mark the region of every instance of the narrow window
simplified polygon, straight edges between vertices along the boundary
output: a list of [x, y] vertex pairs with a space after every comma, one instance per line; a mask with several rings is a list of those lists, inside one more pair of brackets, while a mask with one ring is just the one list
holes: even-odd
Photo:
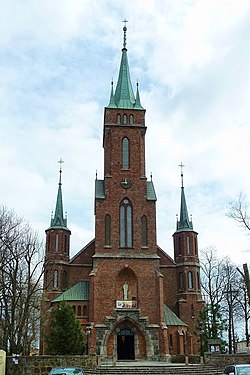
[[67, 254], [68, 252], [68, 237], [66, 234], [64, 237], [64, 253]]
[[130, 147], [129, 140], [128, 138], [124, 138], [122, 141], [122, 169], [129, 169], [130, 165]]
[[197, 273], [197, 287], [199, 291], [200, 289], [200, 276], [198, 271]]
[[134, 116], [132, 114], [129, 116], [130, 124], [131, 125], [135, 124], [134, 123]]
[[81, 306], [79, 305], [77, 309], [77, 315], [80, 316], [81, 316]]
[[190, 255], [190, 237], [189, 236], [186, 238], [187, 242], [187, 255]]
[[171, 333], [169, 336], [169, 345], [170, 349], [173, 349], [173, 336]]
[[83, 316], [87, 316], [87, 307], [85, 304], [83, 307]]
[[105, 246], [111, 246], [111, 218], [109, 214], [106, 214], [105, 219]]
[[142, 242], [142, 246], [148, 246], [148, 231], [147, 222], [147, 218], [144, 214], [144, 216], [142, 216], [141, 221], [141, 233], [142, 239], [141, 237]]
[[59, 248], [59, 234], [56, 234], [56, 243], [55, 250], [58, 254]]
[[62, 276], [62, 288], [63, 290], [67, 289], [67, 272], [65, 271], [63, 271]]
[[181, 241], [181, 237], [179, 237], [178, 240], [178, 248], [179, 256], [182, 255]]
[[191, 318], [194, 319], [195, 315], [195, 313], [194, 304], [191, 304]]
[[58, 288], [58, 272], [59, 271], [55, 270], [53, 276], [53, 288]]
[[76, 314], [76, 306], [74, 304], [72, 307], [74, 313]]
[[123, 116], [123, 121], [124, 125], [127, 125], [127, 116], [125, 113]]
[[49, 252], [50, 248], [50, 234], [48, 234], [47, 241], [47, 252]]
[[195, 255], [197, 255], [197, 238], [194, 239]]
[[189, 271], [188, 274], [188, 287], [189, 289], [193, 289], [193, 275], [191, 271]]
[[181, 271], [179, 274], [179, 289], [182, 290], [183, 290], [183, 274]]
[[120, 246], [123, 247], [132, 247], [132, 207], [128, 199], [124, 199], [121, 204], [120, 207]]
[[117, 124], [119, 124], [120, 126], [121, 122], [121, 116], [119, 113], [117, 116]]

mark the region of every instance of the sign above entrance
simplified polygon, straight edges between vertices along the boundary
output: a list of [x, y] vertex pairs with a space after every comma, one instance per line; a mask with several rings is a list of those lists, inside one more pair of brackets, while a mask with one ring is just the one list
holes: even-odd
[[137, 301], [133, 300], [126, 300], [122, 301], [116, 301], [116, 308], [119, 309], [126, 309], [137, 308]]

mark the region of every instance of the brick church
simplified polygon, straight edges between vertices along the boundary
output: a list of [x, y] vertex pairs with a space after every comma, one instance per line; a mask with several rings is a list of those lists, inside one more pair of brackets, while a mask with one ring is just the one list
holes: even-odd
[[50, 227], [46, 231], [46, 244], [43, 303], [42, 308], [40, 353], [46, 354], [46, 345], [45, 336], [49, 326], [51, 309], [62, 301], [66, 301], [71, 305], [87, 336], [89, 354], [96, 354], [103, 358], [113, 357], [119, 360], [143, 359], [169, 361], [172, 354], [199, 354], [199, 338], [195, 335], [198, 314], [204, 304], [201, 298], [197, 234], [188, 215], [183, 183], [183, 176], [181, 172], [181, 190], [180, 213], [173, 236], [174, 260], [157, 245], [156, 218], [156, 195], [152, 178], [147, 179], [145, 161], [145, 138], [146, 134], [145, 111], [140, 100], [138, 83], [134, 94], [130, 77], [126, 44], [126, 34], [127, 30], [126, 25], [123, 29], [123, 46], [118, 80], [115, 89], [112, 82], [109, 104], [104, 109], [103, 141], [104, 155], [104, 178], [95, 180], [95, 238], [83, 247], [74, 257], [70, 257], [70, 230], [63, 212], [62, 187], [62, 172], [60, 167], [58, 192], [55, 211], [51, 219]]

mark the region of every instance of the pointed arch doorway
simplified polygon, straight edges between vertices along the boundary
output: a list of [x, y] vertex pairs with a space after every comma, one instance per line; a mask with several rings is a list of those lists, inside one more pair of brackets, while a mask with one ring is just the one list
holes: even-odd
[[120, 360], [134, 360], [135, 358], [135, 347], [134, 332], [128, 328], [125, 328], [120, 330], [120, 331], [117, 335], [117, 359]]

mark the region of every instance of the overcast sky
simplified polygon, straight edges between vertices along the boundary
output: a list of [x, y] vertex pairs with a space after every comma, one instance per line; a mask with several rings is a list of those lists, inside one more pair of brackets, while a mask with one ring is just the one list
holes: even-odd
[[128, 18], [127, 45], [131, 79], [135, 89], [138, 78], [142, 104], [146, 111], [146, 158], [148, 179], [152, 171], [157, 198], [157, 213], [158, 245], [173, 257], [172, 235], [176, 227], [176, 216], [180, 208], [180, 162], [184, 163], [184, 184], [189, 213], [193, 218], [194, 229], [199, 233], [199, 249], [214, 245], [222, 256], [229, 255], [234, 262], [241, 263], [249, 260], [249, 236], [225, 215], [228, 203], [242, 192], [250, 199], [249, 157], [250, 145], [250, 0], [138, 0], [124, 2], [119, 0], [0, 0], [1, 8], [0, 37], [0, 203], [13, 209], [44, 236], [44, 230], [49, 227], [51, 211], [55, 208], [58, 181], [59, 159], [63, 157], [63, 194], [64, 208], [68, 213], [68, 227], [72, 230], [71, 251], [72, 256], [94, 237], [94, 184], [96, 169], [99, 178], [103, 178], [103, 151], [102, 146], [103, 110], [109, 101], [111, 79], [117, 81], [123, 38], [123, 19]]

